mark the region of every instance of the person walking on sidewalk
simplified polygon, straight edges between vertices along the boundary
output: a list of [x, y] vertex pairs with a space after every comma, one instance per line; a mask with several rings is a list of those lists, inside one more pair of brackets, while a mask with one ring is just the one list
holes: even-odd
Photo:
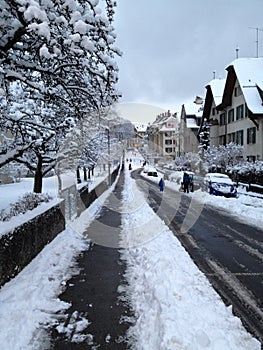
[[159, 182], [159, 187], [161, 192], [165, 191], [164, 190], [164, 181], [162, 177]]

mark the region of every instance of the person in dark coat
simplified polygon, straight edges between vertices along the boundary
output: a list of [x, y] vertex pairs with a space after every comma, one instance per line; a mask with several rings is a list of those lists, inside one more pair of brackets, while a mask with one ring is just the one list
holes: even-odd
[[159, 182], [159, 187], [161, 192], [165, 191], [164, 190], [164, 181], [162, 177]]
[[187, 175], [186, 171], [183, 176], [183, 181], [184, 193], [187, 193], [185, 192], [189, 193], [189, 188], [190, 178], [188, 173]]

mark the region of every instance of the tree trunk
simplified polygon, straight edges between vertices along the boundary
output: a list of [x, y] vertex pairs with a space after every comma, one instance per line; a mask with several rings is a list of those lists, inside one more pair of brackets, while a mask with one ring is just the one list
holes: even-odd
[[80, 167], [77, 167], [77, 182], [78, 184], [81, 183], [80, 171]]
[[84, 177], [84, 181], [87, 181], [87, 170], [85, 166], [83, 167]]
[[56, 173], [58, 181], [58, 192], [60, 193], [62, 189], [62, 180], [61, 176], [60, 171], [57, 171]]
[[41, 193], [42, 191], [43, 176], [42, 173], [42, 158], [40, 155], [38, 158], [37, 170], [36, 168], [34, 179], [34, 187], [33, 191], [36, 193]]

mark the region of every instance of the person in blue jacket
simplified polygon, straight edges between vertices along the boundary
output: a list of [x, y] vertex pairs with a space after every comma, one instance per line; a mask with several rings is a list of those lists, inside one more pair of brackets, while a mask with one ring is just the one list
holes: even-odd
[[164, 190], [164, 181], [162, 177], [159, 182], [159, 187], [161, 192], [165, 191]]
[[184, 193], [187, 193], [185, 192], [189, 193], [189, 189], [190, 179], [189, 174], [185, 172], [183, 176], [183, 183], [184, 189]]

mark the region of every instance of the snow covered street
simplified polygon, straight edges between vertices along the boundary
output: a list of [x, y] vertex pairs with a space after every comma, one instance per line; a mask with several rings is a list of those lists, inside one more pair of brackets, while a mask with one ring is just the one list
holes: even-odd
[[[123, 195], [121, 248], [122, 259], [127, 265], [126, 275], [128, 286], [119, 285], [120, 293], [126, 292], [126, 299], [130, 301], [136, 317], [136, 323], [127, 331], [134, 349], [139, 350], [197, 350], [202, 349], [260, 350], [260, 343], [245, 330], [239, 318], [233, 316], [231, 307], [226, 307], [221, 299], [204, 276], [192, 261], [188, 254], [165, 224], [152, 210], [130, 176], [130, 172], [126, 169]], [[0, 341], [4, 350], [17, 350], [48, 349], [49, 342], [43, 326], [54, 321], [54, 313], [68, 309], [71, 305], [61, 301], [58, 297], [71, 276], [79, 272], [74, 259], [90, 246], [84, 238], [83, 234], [94, 218], [99, 213], [112, 187], [97, 200], [74, 221], [70, 222], [66, 230], [60, 234], [16, 277], [1, 288], [0, 293]], [[133, 161], [133, 168], [140, 167], [140, 158]]]
[[[136, 349], [191, 349], [195, 350], [200, 349], [260, 349], [260, 344], [246, 332], [238, 318], [233, 316], [231, 307], [226, 307], [211, 286], [205, 277], [197, 268], [187, 253], [171, 232], [153, 212], [146, 203], [135, 211], [126, 210], [123, 217], [124, 237], [127, 245], [132, 245], [129, 249], [123, 251], [123, 256], [128, 266], [126, 274], [129, 284], [127, 293], [131, 299], [138, 319], [135, 326], [130, 329], [130, 333], [136, 340]], [[145, 236], [145, 224], [151, 220], [151, 227], [160, 230], [160, 234], [143, 244], [134, 246], [134, 233], [139, 237]], [[126, 182], [126, 208], [130, 205], [134, 197], [138, 198], [141, 193], [131, 191], [134, 182], [127, 173]]]

